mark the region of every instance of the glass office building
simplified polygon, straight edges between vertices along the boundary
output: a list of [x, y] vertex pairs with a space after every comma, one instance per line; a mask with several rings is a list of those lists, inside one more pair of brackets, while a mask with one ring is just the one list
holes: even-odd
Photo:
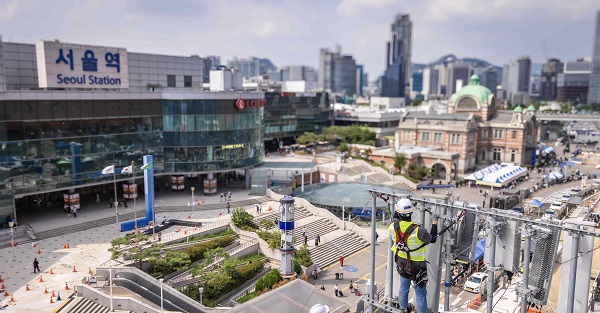
[[122, 169], [135, 161], [135, 176], [142, 178], [142, 155], [153, 155], [155, 177], [165, 177], [167, 182], [171, 175], [202, 174], [210, 178], [235, 170], [248, 170], [264, 162], [264, 93], [235, 91], [207, 92], [202, 90], [203, 60], [197, 56], [185, 57], [129, 53], [125, 49], [105, 47], [64, 44], [56, 41], [33, 44], [4, 43], [0, 41], [0, 217], [18, 216], [21, 208], [49, 210], [62, 208], [63, 193], [75, 192], [80, 194], [82, 199], [91, 199], [97, 193], [111, 197], [113, 185], [113, 175], [101, 175], [102, 168], [115, 164], [116, 182], [131, 182], [131, 174], [121, 175]]

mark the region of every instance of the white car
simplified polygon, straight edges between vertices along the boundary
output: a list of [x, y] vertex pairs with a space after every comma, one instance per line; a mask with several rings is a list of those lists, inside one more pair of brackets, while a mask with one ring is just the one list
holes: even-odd
[[571, 198], [572, 197], [568, 194], [564, 194], [561, 198], [561, 202], [563, 203], [567, 203]]
[[570, 190], [569, 193], [570, 196], [577, 196], [581, 190], [578, 188], [574, 188]]
[[487, 281], [488, 276], [486, 273], [482, 272], [477, 272], [468, 278], [464, 285], [465, 290], [470, 292], [479, 293], [481, 287], [485, 288], [485, 284]]

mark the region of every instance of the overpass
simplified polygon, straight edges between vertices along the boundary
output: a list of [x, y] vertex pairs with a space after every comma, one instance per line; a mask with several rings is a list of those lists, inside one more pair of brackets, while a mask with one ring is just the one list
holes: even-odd
[[536, 112], [536, 116], [537, 120], [542, 121], [559, 121], [563, 122], [570, 121], [568, 122], [577, 121], [600, 121], [600, 114], [576, 114], [550, 113]]

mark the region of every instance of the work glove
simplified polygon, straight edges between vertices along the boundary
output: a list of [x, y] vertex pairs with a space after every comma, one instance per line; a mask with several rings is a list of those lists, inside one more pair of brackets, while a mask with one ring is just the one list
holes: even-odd
[[432, 213], [431, 216], [432, 221], [438, 221], [440, 217], [440, 215], [436, 213]]

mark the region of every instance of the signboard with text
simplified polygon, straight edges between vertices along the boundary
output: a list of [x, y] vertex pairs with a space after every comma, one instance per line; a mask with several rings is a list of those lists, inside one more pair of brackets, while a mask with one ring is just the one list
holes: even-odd
[[87, 88], [110, 89], [120, 89], [129, 87], [127, 50], [123, 48], [119, 48], [70, 44], [53, 41], [38, 41], [36, 45], [38, 76], [40, 88]]

